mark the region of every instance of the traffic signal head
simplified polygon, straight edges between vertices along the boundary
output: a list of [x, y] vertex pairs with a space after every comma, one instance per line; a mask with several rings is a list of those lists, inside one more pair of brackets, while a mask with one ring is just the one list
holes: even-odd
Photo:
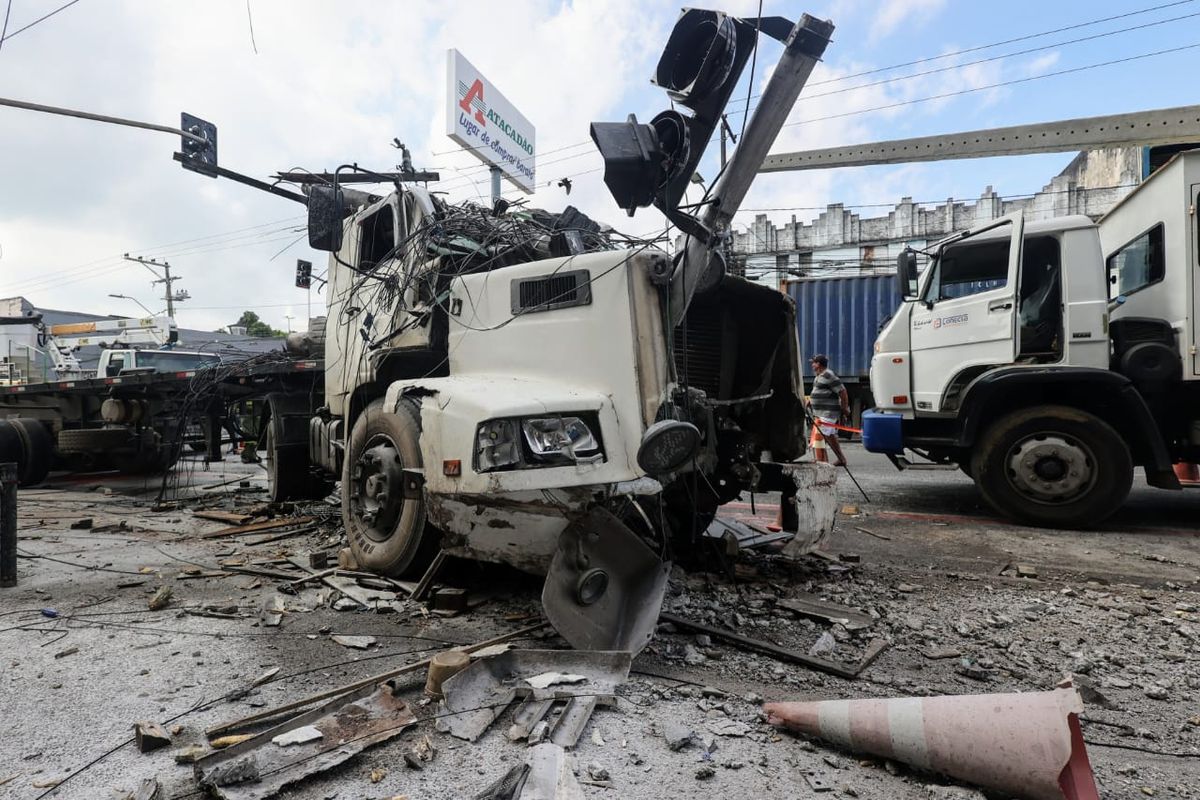
[[[181, 152], [184, 157], [181, 163], [183, 167], [216, 178], [217, 154], [217, 130], [214, 124], [184, 112], [181, 116], [181, 130], [192, 135], [181, 137]], [[198, 142], [192, 136], [199, 136], [204, 142]]]
[[312, 273], [312, 263], [306, 260], [298, 259], [296, 265], [296, 275], [295, 284], [297, 288], [307, 289], [311, 287]]
[[592, 136], [605, 162], [605, 181], [617, 202], [632, 215], [635, 208], [654, 204], [667, 215], [675, 211], [717, 126], [751, 54], [757, 33], [754, 23], [711, 10], [685, 9], [676, 23], [651, 80], [666, 90], [671, 99], [691, 112], [664, 111], [647, 124], [638, 124], [632, 115], [626, 123], [592, 123]]

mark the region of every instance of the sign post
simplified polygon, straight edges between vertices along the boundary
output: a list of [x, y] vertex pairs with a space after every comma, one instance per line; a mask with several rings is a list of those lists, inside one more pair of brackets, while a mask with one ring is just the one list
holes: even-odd
[[449, 49], [447, 55], [447, 136], [490, 166], [492, 201], [499, 200], [501, 192], [501, 177], [525, 193], [532, 194], [536, 187], [535, 165], [536, 143], [534, 126], [473, 66], [457, 50]]

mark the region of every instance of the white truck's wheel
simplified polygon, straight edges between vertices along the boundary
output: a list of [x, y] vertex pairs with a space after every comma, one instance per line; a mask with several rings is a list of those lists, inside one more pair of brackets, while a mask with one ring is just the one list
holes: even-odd
[[1026, 523], [1044, 527], [1075, 528], [1091, 526], [1104, 520], [1122, 505], [1132, 486], [1133, 468], [1129, 450], [1119, 434], [1103, 420], [1087, 412], [1064, 406], [1043, 406], [1011, 412], [991, 425], [978, 442], [971, 461], [971, 473], [985, 500], [1000, 513]]
[[413, 409], [405, 402], [394, 412], [385, 412], [382, 400], [376, 400], [365, 409], [355, 422], [347, 444], [342, 475], [342, 516], [350, 546], [358, 563], [368, 569], [391, 575], [399, 575], [423, 569], [434, 553], [436, 537], [427, 533], [424, 500], [404, 497], [404, 469], [422, 469], [422, 459], [419, 444], [419, 426]]

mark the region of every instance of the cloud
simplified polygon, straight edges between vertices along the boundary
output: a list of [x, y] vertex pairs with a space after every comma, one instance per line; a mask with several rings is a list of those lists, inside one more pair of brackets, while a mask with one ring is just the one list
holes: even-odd
[[874, 21], [870, 29], [869, 38], [876, 42], [889, 36], [902, 25], [917, 27], [927, 23], [946, 6], [947, 0], [884, 0], [874, 6]]

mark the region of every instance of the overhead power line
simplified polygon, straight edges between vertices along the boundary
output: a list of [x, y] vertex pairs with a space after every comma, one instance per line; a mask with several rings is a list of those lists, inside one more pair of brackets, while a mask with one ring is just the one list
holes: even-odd
[[46, 20], [78, 2], [80, 0], [71, 0], [62, 6], [44, 15], [7, 35], [0, 38], [0, 45], [4, 41], [12, 38]]
[[1200, 42], [1192, 44], [1145, 53], [1127, 57], [1020, 78], [959, 90], [872, 107], [788, 123], [782, 127], [788, 127], [841, 118], [890, 109], [1014, 85], [1130, 62], [1193, 49], [1200, 47]]

